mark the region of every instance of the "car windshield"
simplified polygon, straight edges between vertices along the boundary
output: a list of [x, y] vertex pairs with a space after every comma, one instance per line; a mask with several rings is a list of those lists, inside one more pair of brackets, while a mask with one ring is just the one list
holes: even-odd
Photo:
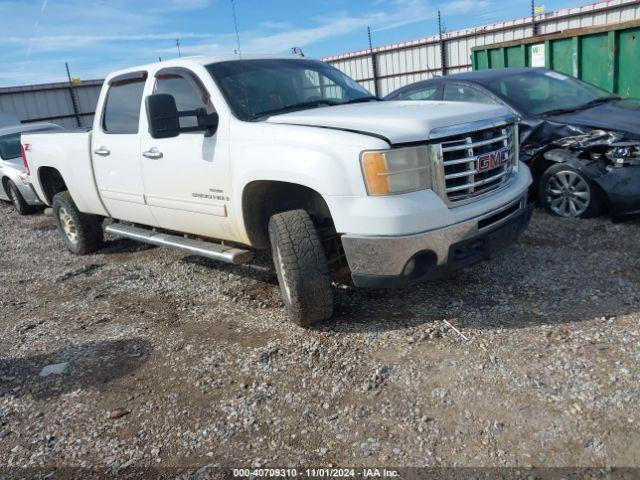
[[5, 137], [0, 137], [0, 157], [4, 160], [9, 160], [21, 158], [21, 151], [20, 134], [18, 134], [3, 136]]
[[532, 115], [542, 115], [547, 113], [577, 110], [598, 102], [608, 100], [612, 95], [604, 90], [567, 75], [554, 71], [533, 69], [525, 73], [506, 75], [501, 78], [493, 78], [485, 83], [483, 81], [483, 86], [504, 99], [514, 108], [525, 114]]
[[266, 116], [298, 110], [371, 100], [375, 100], [371, 93], [352, 79], [338, 70], [320, 61], [299, 59], [260, 59], [256, 60], [236, 60], [217, 63], [206, 66], [208, 70], [221, 89], [226, 99], [236, 116], [242, 120], [249, 121], [256, 120]]

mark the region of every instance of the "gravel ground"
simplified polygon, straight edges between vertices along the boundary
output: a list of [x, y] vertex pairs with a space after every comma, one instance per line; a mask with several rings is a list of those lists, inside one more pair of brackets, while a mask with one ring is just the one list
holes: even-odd
[[[270, 466], [631, 466], [640, 466], [640, 292], [640, 223], [613, 224], [607, 219], [572, 221], [556, 219], [538, 211], [523, 239], [494, 261], [475, 266], [454, 277], [400, 291], [363, 291], [341, 286], [335, 320], [309, 330], [288, 323], [268, 257], [259, 257], [251, 266], [230, 266], [124, 240], [110, 239], [104, 251], [80, 258], [65, 251], [50, 218], [40, 215], [20, 217], [4, 203], [0, 207], [0, 466], [99, 467], [125, 471], [127, 467]], [[65, 362], [69, 371], [41, 378], [42, 367]]]

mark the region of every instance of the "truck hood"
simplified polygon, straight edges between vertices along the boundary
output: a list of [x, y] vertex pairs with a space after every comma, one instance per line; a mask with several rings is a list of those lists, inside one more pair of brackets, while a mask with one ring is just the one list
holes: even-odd
[[316, 108], [271, 116], [266, 121], [270, 123], [299, 125], [332, 128], [363, 133], [383, 137], [393, 144], [421, 141], [426, 140], [432, 130], [471, 122], [494, 119], [510, 112], [504, 107], [481, 104], [437, 101], [382, 101]]

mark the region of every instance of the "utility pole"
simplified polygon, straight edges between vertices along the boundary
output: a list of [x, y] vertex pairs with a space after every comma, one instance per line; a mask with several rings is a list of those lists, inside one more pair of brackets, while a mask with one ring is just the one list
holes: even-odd
[[374, 92], [373, 92], [376, 97], [378, 96], [378, 80], [377, 65], [376, 56], [373, 50], [372, 43], [371, 31], [369, 25], [367, 28], [368, 41], [371, 61], [374, 86]]
[[180, 44], [180, 40], [179, 38], [175, 40], [178, 51], [179, 57], [181, 57]]
[[235, 6], [235, 2], [234, 0], [230, 0], [232, 10], [234, 25], [236, 37], [237, 47], [237, 53], [240, 57], [242, 56], [240, 42], [239, 32], [237, 18]]
[[444, 31], [441, 14], [440, 10], [438, 10], [438, 27], [439, 41], [439, 45], [441, 60], [441, 72], [442, 76], [447, 76], [447, 66], [446, 51], [445, 44], [443, 36], [444, 35]]
[[535, 17], [535, 0], [531, 0], [531, 10], [532, 30], [532, 35], [537, 37], [538, 33], [538, 26]]
[[73, 86], [73, 82], [70, 73], [69, 67], [67, 62], [65, 62], [65, 66], [69, 84], [69, 91], [70, 95], [75, 118], [76, 118], [76, 122], [78, 127], [82, 127], [82, 123], [81, 121], [78, 102], [75, 93]]

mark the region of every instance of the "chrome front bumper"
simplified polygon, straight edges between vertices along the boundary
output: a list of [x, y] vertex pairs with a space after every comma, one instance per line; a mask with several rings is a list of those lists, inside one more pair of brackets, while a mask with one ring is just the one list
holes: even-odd
[[378, 237], [350, 235], [343, 235], [342, 242], [355, 286], [381, 288], [401, 285], [408, 282], [435, 278], [445, 273], [486, 259], [516, 241], [518, 237], [527, 227], [531, 217], [532, 206], [527, 204], [527, 198], [526, 195], [486, 214], [458, 224], [443, 228], [411, 235], [394, 237], [384, 236]]

